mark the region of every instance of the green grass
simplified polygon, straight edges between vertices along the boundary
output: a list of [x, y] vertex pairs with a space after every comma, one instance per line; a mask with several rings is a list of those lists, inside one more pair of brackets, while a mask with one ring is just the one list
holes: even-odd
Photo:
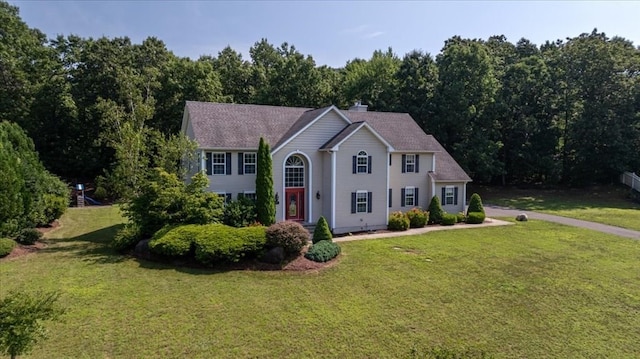
[[640, 350], [640, 280], [640, 242], [536, 220], [509, 226], [433, 232], [426, 235], [341, 243], [344, 252], [338, 264], [318, 273], [232, 271], [225, 272], [171, 267], [115, 255], [103, 244], [122, 222], [115, 208], [70, 209], [62, 219], [63, 227], [48, 236], [55, 239], [43, 252], [0, 262], [0, 296], [13, 289], [62, 291], [60, 303], [69, 310], [62, 321], [49, 324], [50, 337], [25, 358], [405, 358], [416, 347], [476, 348], [500, 358], [579, 357], [633, 358]]
[[476, 191], [481, 195], [483, 202], [503, 206], [525, 210], [535, 211], [567, 217], [596, 222], [640, 231], [640, 204], [629, 199], [629, 189], [621, 186], [603, 186], [584, 189], [564, 189], [554, 190], [522, 189], [498, 187], [476, 187], [470, 190]]

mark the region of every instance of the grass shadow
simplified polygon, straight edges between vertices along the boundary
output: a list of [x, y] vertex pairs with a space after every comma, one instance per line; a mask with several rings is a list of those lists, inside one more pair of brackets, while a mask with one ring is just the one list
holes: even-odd
[[109, 264], [110, 263], [118, 263], [127, 259], [127, 256], [123, 256], [112, 249], [108, 244], [111, 240], [120, 229], [124, 227], [124, 224], [116, 224], [111, 226], [102, 228], [97, 230], [73, 237], [54, 239], [47, 239], [45, 242], [51, 244], [47, 247], [42, 249], [43, 252], [54, 253], [66, 252], [82, 258], [83, 261], [89, 261], [93, 263]]

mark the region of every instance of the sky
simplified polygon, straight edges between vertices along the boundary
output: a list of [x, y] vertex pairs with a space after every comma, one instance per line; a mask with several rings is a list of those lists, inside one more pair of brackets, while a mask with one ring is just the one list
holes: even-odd
[[520, 38], [526, 38], [537, 45], [590, 32], [595, 28], [611, 37], [620, 36], [632, 41], [636, 46], [640, 46], [640, 1], [376, 1], [111, 1], [42, 1], [32, 0], [24, 1], [8, 0], [11, 4], [19, 7], [21, 17], [30, 27], [39, 29], [50, 38], [72, 34], [87, 38], [128, 36], [134, 43], [140, 43], [146, 38], [152, 36], [159, 38], [177, 56], [196, 59], [202, 55], [217, 55], [225, 46], [230, 46], [249, 60], [249, 48], [263, 37], [276, 47], [286, 42], [305, 55], [311, 55], [318, 65], [341, 67], [354, 58], [370, 59], [375, 50], [387, 50], [390, 46], [399, 57], [413, 50], [420, 50], [435, 56], [440, 52], [446, 40], [456, 35], [466, 38], [486, 39], [493, 35], [505, 35], [514, 45]]

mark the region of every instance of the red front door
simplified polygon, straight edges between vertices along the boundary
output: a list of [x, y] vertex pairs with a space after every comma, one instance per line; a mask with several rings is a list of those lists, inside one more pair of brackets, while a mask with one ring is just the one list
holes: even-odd
[[304, 188], [285, 188], [285, 205], [286, 219], [296, 221], [304, 221]]

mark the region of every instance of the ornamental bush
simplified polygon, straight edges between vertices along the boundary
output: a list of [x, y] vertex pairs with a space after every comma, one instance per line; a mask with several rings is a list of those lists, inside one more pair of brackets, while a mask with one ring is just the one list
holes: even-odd
[[428, 223], [431, 224], [437, 224], [441, 223], [443, 214], [445, 213], [441, 205], [440, 200], [438, 196], [433, 196], [428, 209], [429, 216], [428, 219]]
[[248, 198], [244, 197], [240, 197], [238, 200], [229, 202], [224, 208], [223, 223], [226, 225], [234, 227], [244, 227], [248, 226], [256, 221], [256, 209], [255, 202]]
[[482, 202], [480, 196], [476, 193], [474, 193], [471, 197], [467, 211], [467, 215], [472, 212], [480, 212], [484, 214], [485, 213]]
[[428, 213], [419, 208], [413, 208], [405, 213], [410, 223], [410, 228], [421, 228], [425, 226], [427, 222], [428, 218]]
[[460, 212], [456, 215], [457, 219], [457, 223], [464, 223], [466, 221], [466, 217], [464, 213], [462, 212]]
[[199, 263], [210, 266], [218, 263], [237, 262], [242, 258], [253, 257], [260, 253], [263, 249], [266, 241], [265, 227], [257, 226], [238, 228], [231, 227], [220, 224], [212, 224], [208, 225], [191, 225], [197, 228], [194, 244], [195, 250], [195, 258]]
[[405, 231], [409, 229], [410, 225], [410, 221], [406, 215], [399, 211], [391, 213], [389, 217], [388, 224], [388, 229], [394, 231]]
[[271, 248], [278, 247], [282, 247], [287, 255], [295, 255], [299, 254], [301, 250], [310, 240], [310, 234], [301, 224], [291, 221], [282, 221], [269, 226], [266, 231], [266, 245]]
[[13, 239], [7, 238], [0, 238], [0, 257], [2, 257], [6, 256], [11, 253], [14, 248], [15, 248], [17, 244]]
[[457, 216], [454, 214], [444, 213], [442, 217], [442, 222], [440, 223], [444, 226], [449, 226], [454, 225], [457, 221]]
[[323, 240], [316, 243], [309, 249], [305, 255], [305, 258], [317, 262], [326, 262], [334, 258], [340, 254], [341, 250], [338, 244], [327, 240]]
[[149, 242], [149, 250], [154, 253], [172, 257], [179, 257], [188, 255], [191, 249], [199, 230], [197, 225], [187, 225], [174, 228], [168, 226], [156, 232]]
[[312, 241], [314, 244], [323, 241], [332, 241], [332, 234], [330, 230], [327, 222], [325, 218], [321, 216], [318, 221], [314, 230]]
[[485, 218], [485, 214], [481, 212], [469, 212], [467, 215], [467, 219], [466, 223], [469, 224], [479, 224], [483, 223]]
[[37, 230], [38, 229], [32, 228], [25, 228], [21, 230], [16, 238], [16, 241], [21, 244], [26, 245], [32, 245], [42, 237], [42, 233]]

